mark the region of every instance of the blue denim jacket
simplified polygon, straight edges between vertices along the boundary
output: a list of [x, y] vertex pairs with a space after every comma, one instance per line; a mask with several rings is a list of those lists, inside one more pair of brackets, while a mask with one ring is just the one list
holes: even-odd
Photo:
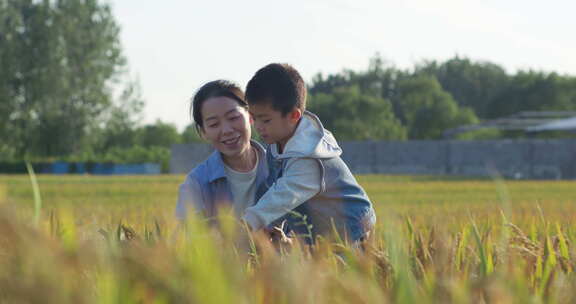
[[[193, 211], [200, 213], [207, 218], [211, 218], [217, 215], [217, 210], [222, 207], [232, 208], [233, 204], [233, 197], [220, 152], [216, 150], [203, 162], [197, 166], [188, 174], [184, 183], [180, 185], [178, 200], [175, 212], [176, 217], [181, 220], [185, 219], [188, 212]], [[257, 173], [255, 182], [257, 186], [255, 201], [259, 199], [265, 191], [264, 183], [268, 175], [268, 168], [266, 158], [266, 152], [260, 144], [254, 141], [251, 141], [252, 146], [259, 152]]]

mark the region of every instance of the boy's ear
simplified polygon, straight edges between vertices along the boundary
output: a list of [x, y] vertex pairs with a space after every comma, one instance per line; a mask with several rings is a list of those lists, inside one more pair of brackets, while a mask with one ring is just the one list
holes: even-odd
[[302, 111], [299, 109], [295, 109], [289, 114], [290, 116], [290, 120], [294, 122], [297, 122], [302, 116]]

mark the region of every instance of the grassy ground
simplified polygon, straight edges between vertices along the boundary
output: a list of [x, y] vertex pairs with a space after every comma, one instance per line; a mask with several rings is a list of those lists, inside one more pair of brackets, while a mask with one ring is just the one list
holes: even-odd
[[418, 302], [493, 303], [569, 303], [576, 299], [574, 270], [576, 231], [576, 181], [509, 181], [374, 175], [357, 177], [373, 201], [378, 215], [378, 224], [372, 239], [364, 251], [336, 242], [323, 242], [311, 249], [297, 245], [275, 247], [258, 235], [245, 234], [230, 216], [223, 216], [220, 233], [207, 229], [202, 220], [192, 220], [186, 228], [179, 227], [173, 216], [178, 185], [185, 177], [168, 175], [160, 176], [98, 177], [90, 176], [37, 176], [43, 205], [35, 219], [34, 197], [29, 176], [0, 176], [0, 302], [149, 303], [195, 302], [208, 303], [364, 303], [387, 302], [410, 303]]

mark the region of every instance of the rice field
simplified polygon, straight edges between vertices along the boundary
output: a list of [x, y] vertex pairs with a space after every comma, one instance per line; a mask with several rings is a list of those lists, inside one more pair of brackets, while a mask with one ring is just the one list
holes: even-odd
[[176, 175], [112, 177], [88, 176], [37, 176], [37, 198], [29, 176], [0, 176], [0, 303], [576, 303], [576, 279], [574, 272], [576, 257], [576, 181], [527, 181], [481, 180], [431, 177], [370, 175], [357, 177], [374, 203], [378, 216], [377, 226], [370, 240], [360, 248], [338, 241], [321, 240], [312, 248], [295, 241], [291, 244], [268, 241], [264, 235], [249, 233], [229, 215], [222, 214], [218, 229], [209, 228], [202, 219], [192, 219], [182, 226], [173, 217], [178, 185], [185, 177]]

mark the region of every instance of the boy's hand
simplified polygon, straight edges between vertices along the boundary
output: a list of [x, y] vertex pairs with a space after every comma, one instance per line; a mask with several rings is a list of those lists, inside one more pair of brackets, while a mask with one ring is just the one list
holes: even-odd
[[276, 242], [282, 244], [286, 244], [291, 245], [292, 243], [292, 239], [286, 235], [284, 231], [285, 221], [283, 221], [280, 226], [267, 227], [263, 228], [263, 229], [267, 234], [272, 242]]

